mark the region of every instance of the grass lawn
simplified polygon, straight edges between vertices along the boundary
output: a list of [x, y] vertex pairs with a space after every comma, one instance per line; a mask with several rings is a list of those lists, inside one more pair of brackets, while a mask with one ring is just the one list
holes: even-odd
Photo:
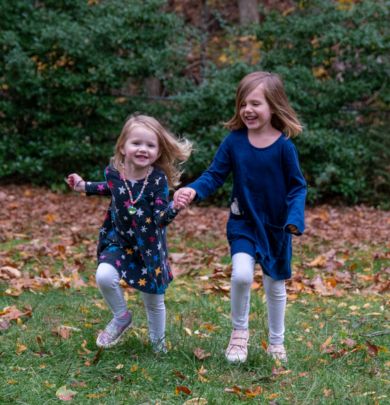
[[[71, 197], [64, 209], [69, 221], [48, 211], [43, 212], [44, 224], [14, 225], [1, 237], [0, 254], [0, 271], [8, 266], [23, 272], [21, 279], [0, 281], [0, 404], [49, 404], [68, 399], [74, 404], [274, 404], [390, 404], [388, 283], [389, 249], [380, 237], [380, 223], [369, 241], [345, 239], [336, 234], [331, 241], [327, 236], [333, 221], [314, 224], [324, 213], [318, 210], [311, 211], [308, 220], [308, 236], [295, 246], [294, 277], [288, 284], [289, 297], [286, 318], [286, 346], [289, 358], [287, 365], [275, 362], [266, 355], [267, 323], [265, 303], [259, 269], [256, 273], [251, 302], [249, 358], [245, 364], [231, 365], [224, 360], [224, 353], [230, 334], [229, 272], [230, 263], [223, 230], [226, 211], [201, 209], [189, 212], [173, 224], [170, 233], [170, 244], [174, 269], [178, 275], [166, 293], [168, 355], [155, 355], [148, 343], [146, 316], [139, 294], [126, 288], [126, 298], [134, 316], [134, 326], [119, 345], [109, 350], [98, 350], [95, 344], [97, 332], [111, 319], [110, 314], [93, 282], [95, 262], [94, 253], [96, 239], [95, 224], [76, 223], [72, 211], [75, 200]], [[197, 220], [205, 211], [208, 219]], [[23, 281], [22, 291], [16, 288]]]
[[[166, 300], [168, 313], [167, 337], [170, 349], [167, 355], [155, 355], [147, 342], [147, 327], [144, 309], [137, 294], [129, 294], [128, 302], [134, 313], [134, 327], [119, 346], [108, 350], [98, 351], [95, 345], [96, 331], [110, 319], [110, 312], [102, 307], [101, 297], [95, 289], [87, 288], [80, 290], [52, 290], [42, 293], [25, 293], [17, 298], [1, 297], [1, 307], [16, 305], [20, 308], [31, 306], [33, 316], [22, 319], [2, 334], [0, 351], [2, 383], [0, 391], [0, 403], [30, 404], [55, 403], [57, 390], [63, 386], [76, 393], [73, 403], [132, 404], [183, 404], [187, 399], [198, 397], [206, 399], [211, 404], [258, 403], [297, 404], [386, 403], [389, 399], [389, 357], [386, 347], [388, 336], [374, 334], [386, 330], [385, 302], [382, 296], [363, 297], [353, 294], [342, 299], [329, 298], [325, 299], [312, 295], [303, 295], [288, 304], [286, 344], [290, 361], [286, 367], [276, 364], [266, 355], [263, 346], [267, 339], [266, 316], [262, 292], [254, 292], [252, 296], [250, 352], [248, 362], [242, 365], [229, 365], [222, 356], [230, 333], [229, 302], [225, 295], [202, 294], [193, 279], [181, 278], [170, 287]], [[55, 332], [62, 326], [72, 327], [69, 338], [64, 339]], [[201, 361], [194, 353], [195, 349], [202, 349], [206, 357]]]

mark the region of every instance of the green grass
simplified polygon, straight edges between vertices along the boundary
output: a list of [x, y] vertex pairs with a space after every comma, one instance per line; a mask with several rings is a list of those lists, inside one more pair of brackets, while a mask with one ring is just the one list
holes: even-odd
[[[155, 355], [148, 342], [146, 316], [139, 294], [127, 291], [128, 304], [134, 315], [134, 326], [119, 345], [109, 350], [98, 351], [95, 342], [98, 330], [104, 327], [111, 317], [97, 288], [90, 286], [78, 289], [45, 287], [31, 292], [25, 291], [17, 297], [9, 295], [10, 287], [6, 282], [0, 283], [0, 318], [6, 306], [31, 307], [32, 316], [13, 321], [8, 329], [0, 330], [0, 404], [19, 404], [38, 405], [59, 403], [56, 393], [62, 386], [76, 392], [72, 404], [182, 404], [193, 398], [205, 398], [208, 404], [268, 404], [272, 405], [295, 404], [390, 404], [390, 376], [388, 295], [384, 292], [390, 262], [388, 249], [378, 241], [357, 244], [337, 238], [333, 243], [316, 235], [302, 242], [298, 239], [294, 249], [294, 277], [290, 284], [286, 321], [286, 345], [289, 361], [284, 368], [270, 359], [264, 349], [267, 339], [267, 316], [262, 288], [252, 292], [250, 323], [251, 334], [248, 361], [240, 365], [227, 364], [223, 356], [231, 332], [229, 296], [210, 290], [210, 285], [228, 285], [229, 278], [220, 276], [223, 269], [228, 276], [230, 259], [224, 235], [217, 229], [198, 232], [174, 223], [170, 230], [170, 252], [186, 254], [182, 262], [175, 263], [176, 268], [190, 270], [190, 276], [177, 277], [166, 292], [168, 355]], [[0, 243], [0, 258], [3, 264], [16, 267], [33, 276], [45, 271], [56, 282], [60, 273], [67, 278], [75, 268], [86, 282], [94, 278], [96, 233], [80, 225], [83, 231], [67, 232], [63, 241], [57, 237], [64, 232], [62, 220], [44, 232], [38, 227], [28, 231], [33, 237], [22, 236]], [[329, 280], [331, 295], [319, 296], [311, 283], [318, 276]], [[335, 256], [323, 267], [314, 267], [307, 264], [335, 248]], [[62, 325], [75, 328], [68, 339], [61, 338], [54, 332]], [[211, 355], [200, 361], [193, 352], [199, 348]], [[337, 271], [351, 275], [350, 279], [337, 278]], [[65, 245], [65, 253], [57, 249], [56, 244]], [[187, 387], [191, 394], [184, 393], [177, 387]]]
[[[380, 296], [364, 297], [352, 294], [345, 298], [322, 298], [312, 295], [301, 296], [288, 304], [286, 323], [286, 342], [289, 358], [288, 368], [281, 370], [266, 354], [260, 342], [267, 340], [266, 313], [262, 292], [253, 292], [250, 324], [251, 334], [249, 359], [244, 365], [230, 365], [224, 360], [223, 351], [228, 341], [230, 331], [229, 300], [223, 295], [203, 294], [193, 279], [176, 280], [168, 290], [166, 301], [168, 314], [167, 336], [170, 349], [168, 355], [155, 355], [147, 341], [147, 327], [145, 313], [138, 294], [129, 294], [129, 305], [134, 313], [134, 327], [121, 344], [109, 350], [98, 352], [95, 344], [96, 332], [111, 318], [107, 309], [101, 310], [101, 297], [96, 289], [88, 288], [80, 290], [50, 290], [44, 293], [24, 293], [18, 298], [1, 295], [1, 307], [15, 305], [19, 308], [30, 304], [32, 308], [32, 317], [13, 324], [10, 329], [3, 331], [0, 337], [0, 372], [3, 377], [0, 392], [0, 403], [13, 404], [42, 404], [57, 403], [56, 392], [62, 385], [77, 392], [72, 403], [89, 404], [181, 404], [192, 397], [203, 397], [211, 404], [258, 403], [298, 404], [385, 403], [389, 400], [389, 375], [385, 375], [389, 365], [389, 355], [385, 348], [389, 335], [372, 335], [376, 332], [386, 331], [388, 324], [384, 298]], [[346, 346], [342, 343], [346, 338], [355, 339], [357, 349], [335, 359], [320, 348], [330, 338], [335, 352]], [[78, 328], [65, 340], [51, 332], [61, 324]], [[212, 355], [199, 361], [192, 352], [199, 347]], [[254, 389], [260, 385], [263, 393], [253, 398], [246, 396], [244, 389]], [[375, 356], [369, 353], [367, 341], [380, 349]], [[191, 395], [175, 392], [178, 386], [189, 387]], [[225, 388], [241, 387], [242, 394], [224, 392]], [[201, 367], [208, 371], [199, 377]], [[22, 344], [26, 350], [17, 353]]]

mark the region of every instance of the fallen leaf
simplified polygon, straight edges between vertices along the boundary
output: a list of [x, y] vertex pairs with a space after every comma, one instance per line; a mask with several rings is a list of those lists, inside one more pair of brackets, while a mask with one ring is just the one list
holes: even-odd
[[176, 370], [173, 371], [174, 375], [175, 375], [182, 380], [185, 380], [186, 378], [186, 376], [180, 372]]
[[239, 394], [243, 391], [242, 390], [239, 386], [235, 385], [232, 387], [228, 387], [224, 389], [224, 392], [230, 393]]
[[10, 266], [4, 266], [0, 268], [0, 279], [8, 280], [16, 278], [21, 278], [21, 273], [17, 268]]
[[246, 397], [251, 398], [257, 397], [257, 396], [261, 395], [262, 391], [263, 391], [261, 387], [260, 386], [256, 386], [255, 388], [246, 389], [244, 392]]
[[324, 351], [330, 344], [333, 338], [333, 336], [329, 336], [321, 346], [320, 349], [321, 347], [321, 351]]
[[77, 393], [78, 392], [67, 389], [66, 385], [62, 386], [56, 391], [56, 395], [60, 400], [67, 401], [71, 401]]
[[198, 397], [187, 400], [182, 404], [185, 405], [207, 405], [208, 403], [207, 399], [199, 397]]
[[207, 358], [211, 356], [211, 353], [207, 352], [204, 351], [206, 350], [199, 348], [195, 348], [193, 352], [196, 357], [200, 360], [205, 360], [203, 359]]
[[87, 394], [86, 397], [89, 398], [96, 399], [101, 398], [106, 396], [106, 393], [102, 393], [104, 392], [100, 393], [95, 393]]
[[187, 387], [185, 386], [177, 386], [175, 389], [175, 394], [178, 395], [181, 393], [181, 392], [187, 394], [185, 395], [190, 395], [192, 391]]
[[368, 350], [368, 354], [372, 357], [377, 356], [378, 353], [380, 348], [378, 348], [380, 347], [373, 344], [372, 344], [368, 341], [366, 341], [366, 343]]
[[27, 350], [27, 346], [18, 342], [16, 344], [16, 354], [19, 355], [25, 351]]
[[327, 259], [324, 255], [320, 255], [307, 264], [310, 267], [325, 267], [327, 260]]

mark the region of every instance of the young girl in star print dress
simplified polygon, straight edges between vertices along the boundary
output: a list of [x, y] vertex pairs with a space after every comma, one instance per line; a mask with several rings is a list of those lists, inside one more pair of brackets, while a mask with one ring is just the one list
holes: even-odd
[[96, 344], [100, 347], [108, 348], [116, 344], [132, 324], [132, 313], [128, 309], [119, 283], [122, 278], [131, 286], [141, 291], [142, 296], [147, 313], [150, 340], [155, 351], [166, 351], [165, 338], [165, 312], [164, 293], [173, 277], [168, 262], [165, 227], [174, 219], [178, 212], [184, 205], [180, 200], [169, 202], [169, 188], [177, 185], [180, 175], [178, 164], [185, 161], [191, 153], [191, 144], [185, 140], [179, 141], [154, 118], [146, 115], [134, 115], [127, 120], [117, 141], [114, 154], [109, 165], [105, 170], [105, 182], [86, 182], [76, 173], [70, 174], [67, 179], [68, 184], [76, 191], [111, 196], [111, 202], [99, 234], [98, 251], [98, 266], [96, 274], [96, 282], [114, 317], [98, 336]]
[[231, 131], [221, 144], [210, 167], [194, 182], [176, 192], [174, 198], [178, 203], [185, 196], [189, 204], [195, 197], [199, 200], [204, 199], [222, 185], [231, 171], [233, 175], [233, 188], [231, 196], [230, 216], [227, 225], [227, 235], [232, 256], [231, 303], [232, 333], [225, 355], [229, 362], [246, 362], [249, 333], [248, 325], [250, 302], [250, 290], [253, 279], [254, 265], [259, 262], [263, 271], [263, 283], [266, 295], [268, 314], [269, 343], [267, 350], [272, 357], [282, 361], [288, 361], [284, 344], [284, 321], [286, 302], [285, 280], [291, 277], [292, 234], [301, 235], [304, 230], [304, 212], [306, 192], [306, 182], [301, 172], [296, 149], [290, 138], [300, 133], [302, 128], [295, 112], [289, 104], [282, 81], [278, 75], [266, 72], [253, 72], [243, 78], [239, 84], [236, 94], [235, 114], [226, 125]]

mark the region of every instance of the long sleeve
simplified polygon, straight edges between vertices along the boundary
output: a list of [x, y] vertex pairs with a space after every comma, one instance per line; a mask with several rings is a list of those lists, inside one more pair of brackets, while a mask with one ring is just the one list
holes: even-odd
[[296, 226], [299, 233], [296, 235], [301, 235], [305, 229], [304, 218], [305, 201], [307, 190], [307, 185], [300, 168], [297, 151], [294, 145], [290, 143], [291, 147], [286, 150], [285, 157], [285, 164], [284, 168], [286, 179], [288, 192], [286, 197], [287, 209], [287, 218], [285, 226], [291, 224]]
[[167, 180], [164, 174], [155, 180], [157, 188], [154, 194], [154, 202], [153, 215], [154, 221], [158, 227], [165, 226], [172, 222], [178, 213], [173, 207], [173, 202], [169, 202], [169, 190]]
[[102, 182], [86, 182], [85, 185], [86, 194], [89, 195], [111, 195], [111, 191], [106, 181]]
[[216, 191], [216, 189], [222, 186], [232, 169], [232, 161], [227, 137], [225, 139], [219, 147], [211, 165], [197, 180], [187, 185], [187, 187], [193, 188], [197, 194], [197, 199], [203, 200]]

